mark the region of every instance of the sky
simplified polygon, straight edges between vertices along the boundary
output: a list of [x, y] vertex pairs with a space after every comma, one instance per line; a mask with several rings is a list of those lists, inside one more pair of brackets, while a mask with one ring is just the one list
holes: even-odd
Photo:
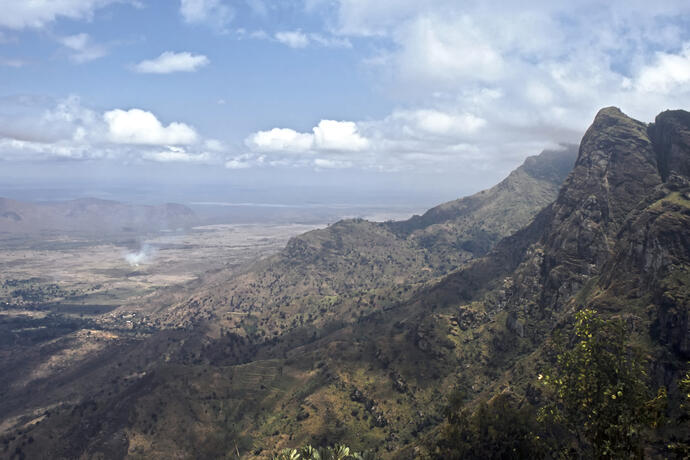
[[613, 105], [647, 123], [664, 109], [690, 109], [690, 1], [589, 1], [319, 0], [0, 0], [0, 194], [33, 188], [47, 190], [71, 187], [81, 194], [103, 194], [105, 190], [137, 190], [154, 201], [170, 196], [203, 199], [278, 201], [294, 200], [348, 202], [364, 201], [429, 203], [467, 194], [495, 184], [528, 156], [580, 140], [599, 108]]

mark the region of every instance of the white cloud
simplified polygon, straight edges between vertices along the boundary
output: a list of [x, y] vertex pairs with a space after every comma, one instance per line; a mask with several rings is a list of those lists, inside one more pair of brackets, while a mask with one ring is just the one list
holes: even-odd
[[96, 10], [116, 2], [120, 2], [124, 0], [0, 0], [0, 26], [12, 29], [40, 28], [61, 17], [72, 19], [90, 19]]
[[197, 55], [187, 52], [178, 52], [166, 51], [156, 58], [149, 60], [145, 60], [133, 66], [135, 71], [141, 73], [167, 74], [177, 72], [193, 72], [204, 66], [208, 65], [210, 61], [205, 55]]
[[301, 133], [289, 128], [274, 128], [270, 130], [256, 132], [247, 137], [245, 143], [251, 150], [259, 152], [290, 153], [304, 154], [338, 152], [356, 152], [366, 149], [369, 145], [369, 141], [360, 134], [356, 123], [349, 121], [321, 120], [317, 126], [312, 129], [313, 133]]
[[180, 13], [187, 24], [206, 24], [224, 33], [227, 24], [233, 20], [235, 14], [234, 9], [221, 0], [181, 0], [180, 5]]
[[392, 120], [399, 120], [410, 123], [406, 127], [413, 130], [434, 135], [458, 135], [462, 136], [474, 133], [487, 124], [485, 120], [470, 113], [465, 113], [457, 114], [444, 112], [434, 109], [420, 109], [412, 111], [406, 110], [397, 111], [392, 114]]
[[75, 63], [82, 63], [94, 60], [105, 56], [107, 53], [105, 46], [93, 42], [88, 34], [84, 33], [73, 35], [60, 38], [59, 40], [62, 45], [73, 51], [70, 57]]
[[353, 122], [349, 121], [321, 120], [319, 125], [313, 128], [314, 136], [313, 135], [314, 144], [314, 148], [319, 151], [347, 151], [354, 152], [366, 149], [369, 145], [369, 141], [360, 135], [357, 125]]
[[653, 92], [667, 94], [673, 91], [677, 91], [683, 85], [687, 86], [690, 82], [690, 43], [685, 43], [680, 54], [673, 54], [661, 52], [656, 53], [655, 62], [645, 66], [640, 71], [636, 80], [636, 87], [642, 91], [647, 92]]
[[306, 152], [311, 149], [313, 142], [313, 135], [305, 133], [300, 133], [294, 130], [286, 128], [274, 128], [268, 131], [260, 131], [251, 135], [246, 139], [245, 144], [252, 149], [261, 152]]
[[127, 144], [162, 145], [178, 145], [191, 144], [197, 141], [198, 137], [194, 129], [183, 123], [173, 122], [165, 126], [150, 112], [139, 109], [126, 110], [116, 109], [104, 113], [103, 118], [107, 124], [108, 130], [108, 137], [111, 142]]
[[404, 76], [415, 80], [444, 81], [455, 81], [459, 79], [486, 82], [496, 81], [508, 70], [501, 54], [484, 35], [484, 31], [479, 28], [470, 17], [464, 15], [454, 20], [432, 16], [421, 16], [403, 27], [394, 35], [403, 48], [393, 56], [393, 60]]
[[153, 113], [139, 109], [122, 110], [116, 109], [102, 113], [83, 106], [78, 98], [73, 96], [59, 101], [27, 96], [0, 98], [0, 160], [92, 159], [96, 158], [118, 160], [129, 163], [142, 161], [215, 164], [221, 166], [226, 160], [227, 146], [217, 139], [201, 138], [193, 127], [176, 121], [164, 126]]
[[275, 39], [280, 42], [292, 48], [302, 48], [306, 47], [309, 43], [309, 39], [306, 34], [305, 34], [299, 30], [294, 31], [287, 31], [277, 32], [275, 35]]

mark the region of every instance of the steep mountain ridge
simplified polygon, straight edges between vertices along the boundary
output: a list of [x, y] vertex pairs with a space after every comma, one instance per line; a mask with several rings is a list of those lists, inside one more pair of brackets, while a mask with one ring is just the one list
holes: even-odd
[[596, 276], [612, 253], [618, 232], [629, 213], [662, 183], [654, 148], [647, 134], [647, 126], [624, 115], [619, 109], [611, 107], [601, 110], [584, 136], [574, 168], [565, 181], [556, 201], [544, 209], [531, 224], [498, 244], [485, 260], [478, 261], [465, 272], [450, 275], [446, 282], [453, 284], [474, 284], [473, 291], [478, 292], [477, 279], [485, 283], [511, 272], [521, 264], [537, 268], [528, 274], [517, 271], [517, 277], [539, 280], [530, 293], [524, 288], [531, 283], [518, 283], [511, 296], [523, 303], [528, 297], [540, 308], [558, 309], [575, 292], [580, 289], [589, 278]]
[[553, 151], [547, 150], [535, 156], [528, 157], [523, 164], [497, 185], [474, 195], [445, 203], [430, 209], [421, 216], [414, 216], [406, 221], [391, 222], [386, 224], [396, 235], [413, 240], [419, 245], [435, 253], [448, 252], [462, 253], [469, 252], [474, 257], [483, 255], [499, 241], [530, 222], [534, 215], [534, 211], [550, 204], [567, 174], [571, 171], [576, 154], [576, 147], [572, 145], [564, 145], [562, 150]]

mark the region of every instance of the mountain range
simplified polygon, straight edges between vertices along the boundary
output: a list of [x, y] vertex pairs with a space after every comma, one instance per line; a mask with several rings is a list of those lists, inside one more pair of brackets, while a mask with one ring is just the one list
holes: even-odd
[[57, 355], [73, 345], [69, 340], [32, 344], [3, 357], [0, 402], [5, 452], [20, 452], [30, 458], [221, 458], [238, 454], [244, 458], [270, 458], [279, 448], [344, 442], [358, 450], [371, 450], [382, 458], [418, 458], [438, 434], [451, 394], [461, 389], [469, 408], [507, 391], [538, 407], [544, 398], [535, 386], [538, 372], [551, 359], [547, 347], [554, 333], [572, 327], [574, 313], [588, 306], [606, 317], [623, 319], [650, 359], [652, 384], [669, 388], [670, 406], [678, 405], [678, 381], [690, 358], [690, 113], [679, 110], [662, 112], [650, 125], [633, 119], [612, 106], [599, 111], [577, 149], [568, 146], [530, 158], [495, 188], [439, 206], [403, 222], [342, 221], [292, 239], [281, 253], [250, 265], [240, 272], [220, 271], [208, 275], [184, 301], [146, 306], [161, 327], [147, 334], [132, 335], [118, 330], [89, 329], [94, 351], [48, 377], [32, 375], [28, 357]]

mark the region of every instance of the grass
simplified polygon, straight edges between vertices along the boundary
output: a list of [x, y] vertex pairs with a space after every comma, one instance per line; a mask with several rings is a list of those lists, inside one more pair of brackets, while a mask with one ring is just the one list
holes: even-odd
[[675, 191], [670, 193], [665, 197], [658, 200], [650, 206], [653, 209], [658, 209], [667, 204], [678, 205], [686, 208], [690, 208], [690, 200], [686, 196], [688, 192], [683, 192]]

